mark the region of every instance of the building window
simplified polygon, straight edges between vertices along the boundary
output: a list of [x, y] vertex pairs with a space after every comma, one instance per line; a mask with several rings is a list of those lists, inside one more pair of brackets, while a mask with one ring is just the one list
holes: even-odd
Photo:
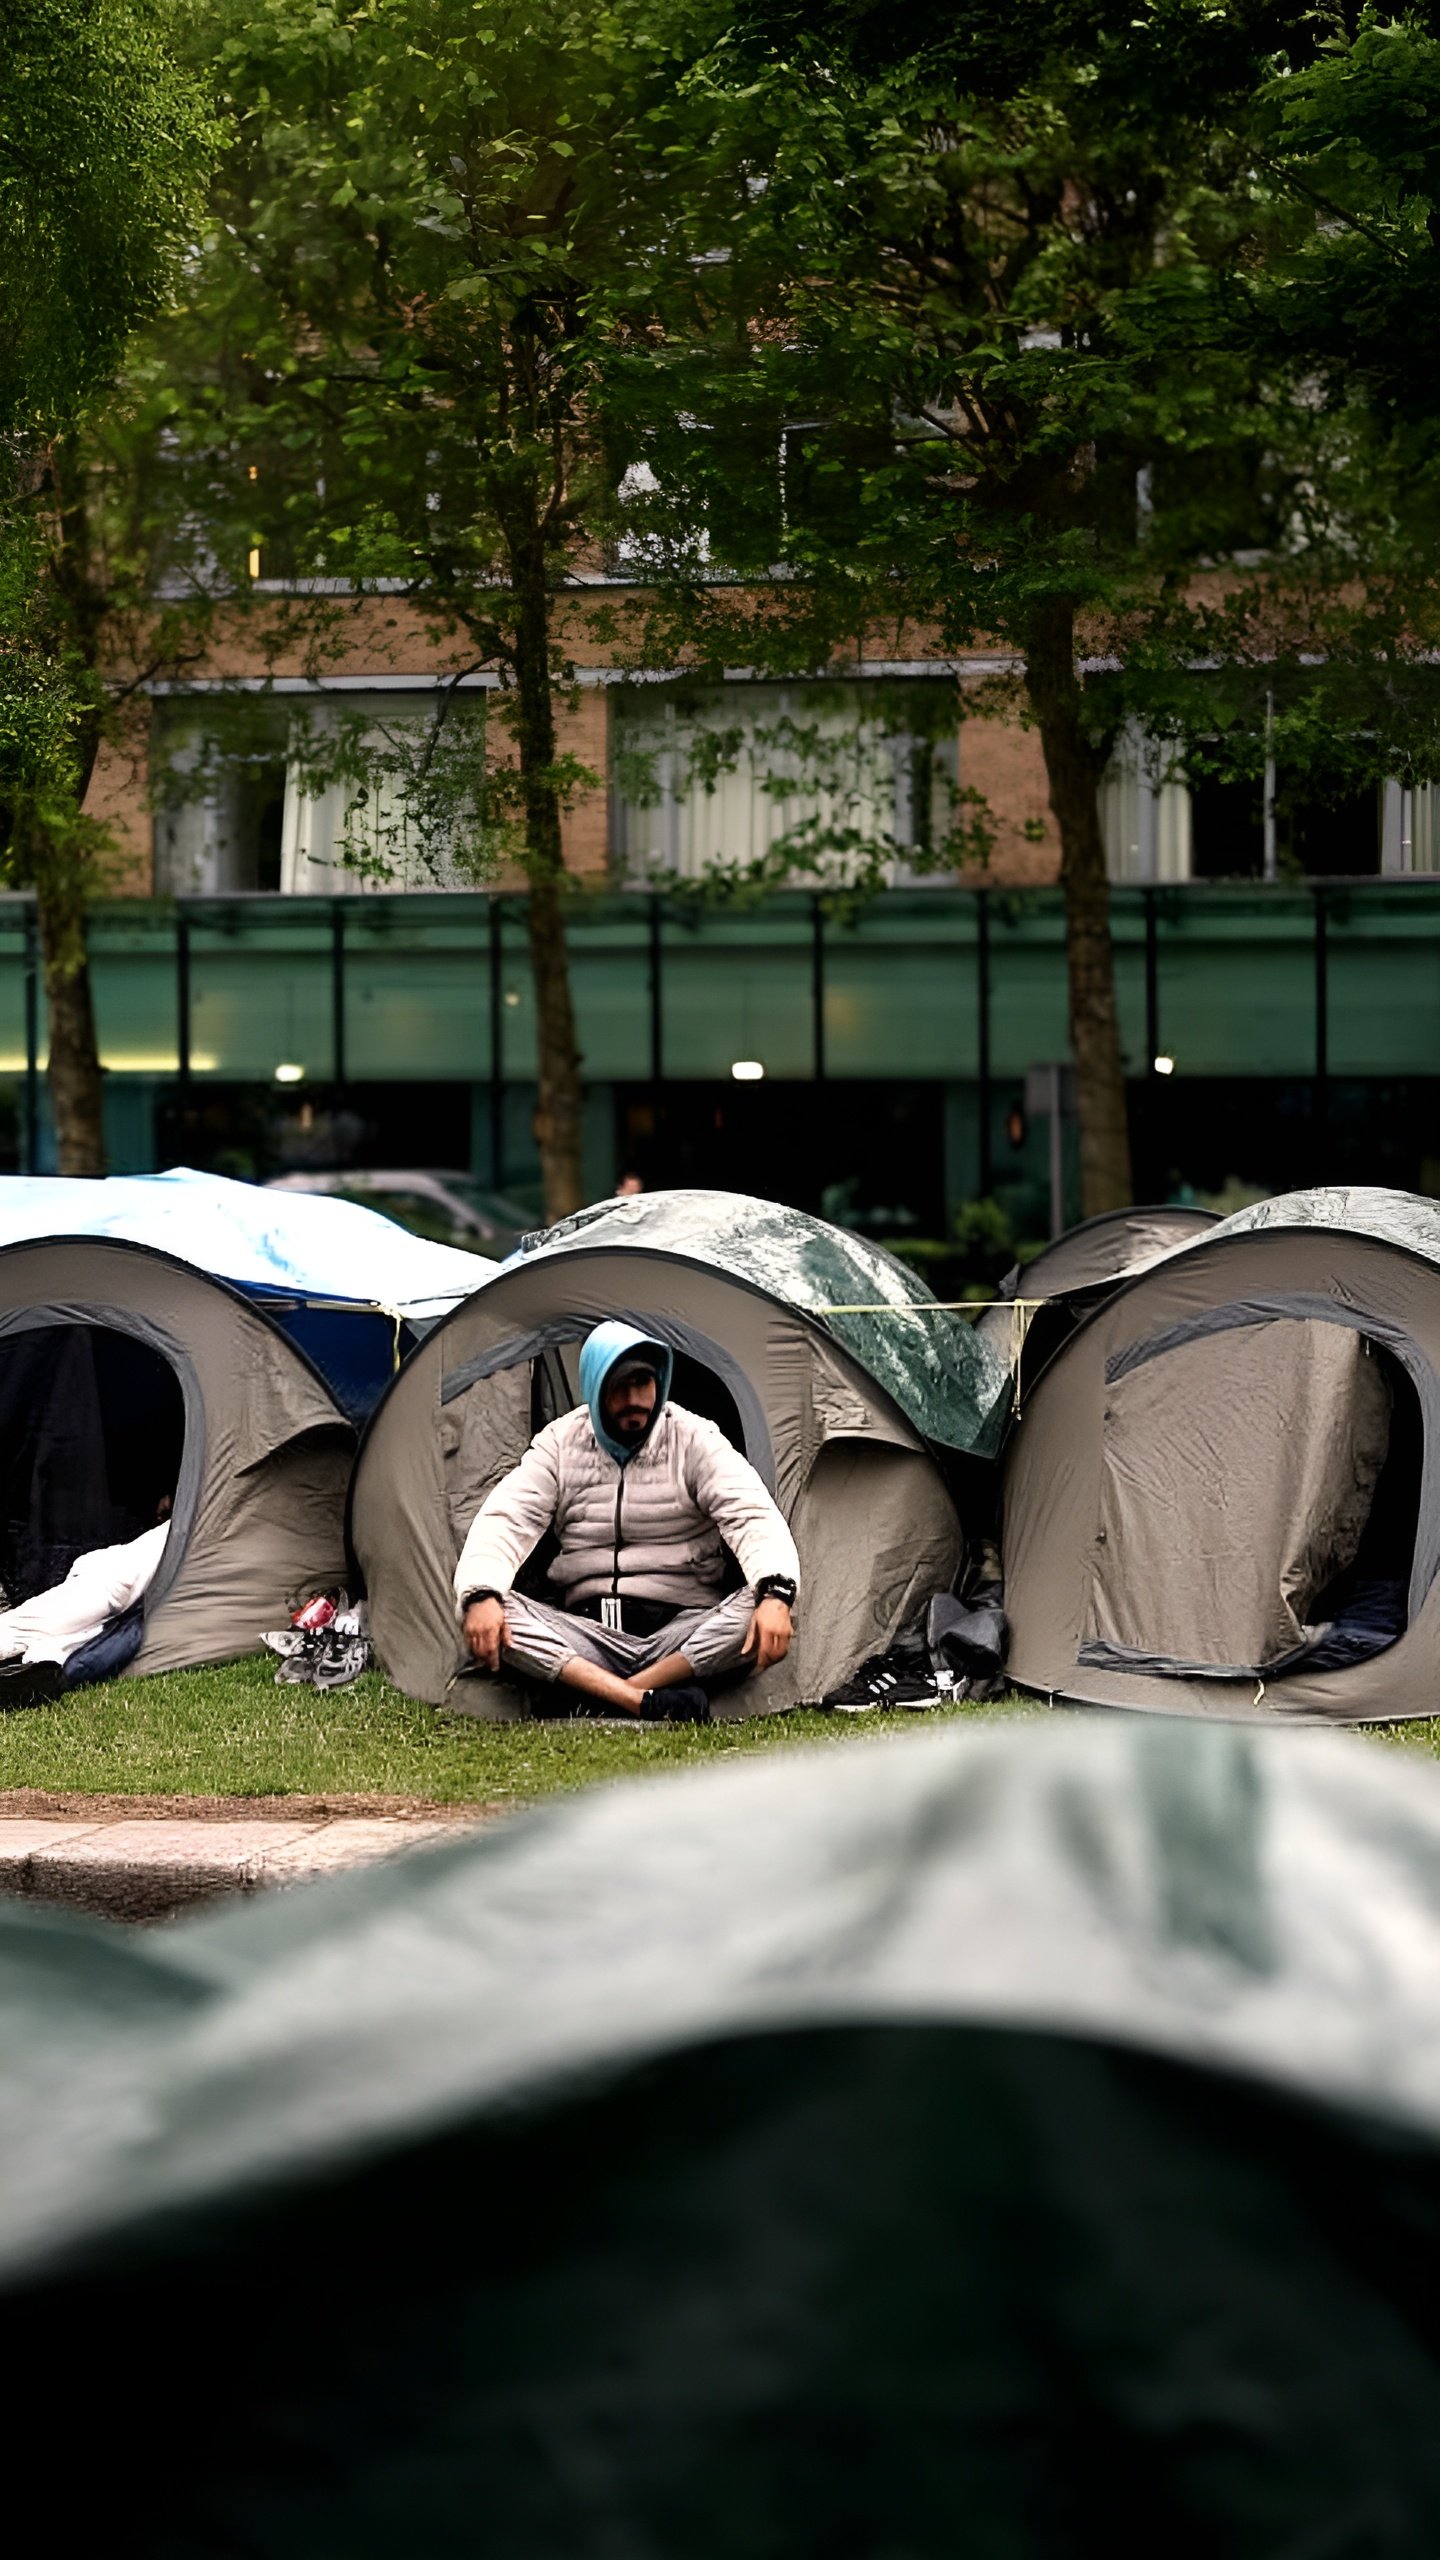
[[279, 887], [287, 774], [284, 714], [275, 717], [275, 705], [241, 705], [238, 718], [220, 725], [190, 700], [157, 703], [153, 729], [154, 877], [157, 891], [176, 896], [276, 891]]
[[1190, 787], [1191, 874], [1195, 879], [1258, 879], [1264, 877], [1266, 841], [1264, 784], [1260, 781], [1221, 779], [1206, 776], [1193, 780]]
[[1115, 881], [1176, 882], [1190, 878], [1192, 865], [1190, 795], [1184, 782], [1170, 770], [1165, 751], [1132, 727], [1122, 731], [1100, 785], [1100, 812], [1109, 876]]
[[1387, 874], [1433, 873], [1440, 870], [1440, 785], [1425, 784], [1410, 786], [1391, 781], [1383, 786], [1381, 813], [1381, 871]]
[[1347, 792], [1321, 792], [1301, 776], [1273, 775], [1268, 826], [1265, 781], [1198, 776], [1187, 784], [1170, 763], [1168, 753], [1133, 729], [1122, 734], [1101, 784], [1100, 801], [1108, 871], [1113, 880], [1151, 882], [1366, 876], [1378, 871], [1440, 868], [1440, 831], [1428, 791], [1409, 793], [1409, 821], [1403, 819], [1399, 787], [1368, 784]]
[[1322, 796], [1299, 782], [1288, 788], [1283, 771], [1277, 775], [1275, 794], [1275, 863], [1279, 877], [1321, 877], [1372, 876], [1381, 868], [1381, 792], [1373, 782], [1347, 792]]
[[630, 883], [769, 869], [806, 881], [842, 882], [881, 861], [889, 878], [903, 882], [942, 860], [955, 819], [956, 711], [953, 683], [944, 677], [619, 689], [611, 703], [611, 851], [617, 870]]
[[245, 704], [221, 701], [164, 705], [157, 710], [156, 889], [178, 896], [254, 892], [335, 896], [474, 887], [488, 869], [484, 796], [484, 697], [468, 694], [448, 711], [437, 736], [434, 717], [442, 697], [376, 693]]

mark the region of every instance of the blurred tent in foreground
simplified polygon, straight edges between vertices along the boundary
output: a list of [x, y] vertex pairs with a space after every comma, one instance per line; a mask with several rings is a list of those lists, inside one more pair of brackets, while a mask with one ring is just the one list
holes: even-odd
[[0, 1922], [6, 2050], [0, 2104], [10, 2435], [33, 2477], [60, 2482], [72, 2541], [167, 2560], [395, 2560], [844, 2555], [1077, 2555], [1111, 2548], [1119, 2530], [1165, 2556], [1432, 2553], [1440, 2514], [1440, 1780], [1408, 1757], [1336, 1737], [1115, 1718], [855, 1742], [598, 1792], [403, 1864], [141, 1937], [14, 1905]]

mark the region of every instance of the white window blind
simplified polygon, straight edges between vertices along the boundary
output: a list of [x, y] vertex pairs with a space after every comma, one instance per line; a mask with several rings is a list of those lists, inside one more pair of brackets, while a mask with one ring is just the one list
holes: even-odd
[[676, 692], [644, 688], [617, 695], [612, 705], [612, 849], [618, 870], [631, 881], [749, 868], [784, 847], [796, 857], [796, 879], [842, 880], [881, 856], [893, 878], [906, 876], [905, 854], [942, 842], [950, 826], [956, 758], [953, 695], [920, 678], [778, 684], [743, 682]]
[[[456, 759], [483, 757], [483, 708], [472, 698], [453, 708], [442, 731], [442, 744], [427, 766], [426, 751], [432, 744], [435, 707], [360, 697], [350, 697], [341, 709], [324, 706], [307, 712], [304, 734], [288, 765], [281, 846], [280, 889], [290, 895], [392, 894], [423, 889], [459, 890], [475, 885], [477, 866], [470, 849], [479, 830], [478, 811], [467, 822], [465, 776]], [[325, 769], [331, 756], [344, 762], [338, 774]]]
[[1117, 742], [1100, 786], [1100, 813], [1109, 875], [1114, 881], [1178, 882], [1190, 879], [1192, 870], [1190, 796], [1184, 782], [1168, 774], [1162, 749], [1129, 726]]

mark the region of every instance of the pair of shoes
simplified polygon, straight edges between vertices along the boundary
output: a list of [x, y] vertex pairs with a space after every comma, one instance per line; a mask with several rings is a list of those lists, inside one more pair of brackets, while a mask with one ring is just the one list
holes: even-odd
[[698, 1723], [711, 1721], [710, 1699], [702, 1683], [676, 1683], [660, 1690], [650, 1689], [643, 1693], [641, 1720], [680, 1723]]
[[913, 1710], [929, 1709], [944, 1703], [945, 1695], [935, 1677], [885, 1668], [885, 1657], [873, 1657], [846, 1683], [822, 1702], [827, 1709], [845, 1714], [859, 1714], [903, 1708]]
[[27, 1661], [16, 1660], [0, 1663], [0, 1712], [16, 1710], [52, 1702], [61, 1696], [64, 1688], [64, 1671], [62, 1665], [52, 1660]]
[[269, 1650], [281, 1657], [275, 1677], [276, 1685], [310, 1685], [326, 1690], [349, 1686], [373, 1665], [372, 1649], [356, 1612], [349, 1612], [322, 1627], [306, 1630], [295, 1628], [267, 1632], [262, 1640]]

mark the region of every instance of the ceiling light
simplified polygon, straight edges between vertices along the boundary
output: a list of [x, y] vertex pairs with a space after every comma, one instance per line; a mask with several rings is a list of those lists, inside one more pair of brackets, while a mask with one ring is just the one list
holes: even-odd
[[304, 1080], [306, 1071], [303, 1063], [285, 1062], [277, 1065], [274, 1071], [274, 1079], [278, 1084], [291, 1085], [298, 1084]]
[[750, 1059], [743, 1059], [732, 1062], [731, 1075], [733, 1080], [743, 1082], [761, 1081], [765, 1072], [762, 1061]]
[[1161, 1053], [1155, 1057], [1153, 1063], [1155, 1073], [1167, 1077], [1175, 1072], [1175, 1060], [1173, 1056], [1167, 1053]]

